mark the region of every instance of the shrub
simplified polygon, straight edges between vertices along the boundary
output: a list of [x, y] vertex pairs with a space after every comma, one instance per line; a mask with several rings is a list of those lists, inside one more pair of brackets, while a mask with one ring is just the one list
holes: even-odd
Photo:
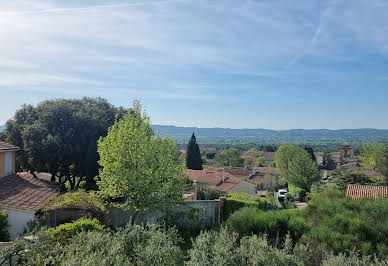
[[77, 234], [84, 231], [100, 231], [104, 228], [103, 227], [99, 222], [97, 219], [93, 219], [81, 218], [80, 219], [72, 223], [68, 223], [62, 224], [55, 228], [50, 228], [46, 230], [47, 237], [52, 241], [56, 242], [65, 243], [72, 237]]
[[193, 247], [189, 252], [189, 260], [186, 265], [240, 265], [244, 266], [273, 265], [302, 265], [302, 261], [286, 249], [281, 250], [273, 248], [267, 244], [267, 241], [263, 238], [255, 236], [245, 237], [238, 241], [238, 235], [227, 230], [227, 228], [221, 228], [220, 232], [214, 231], [203, 231], [193, 242]]
[[220, 198], [221, 200], [221, 205], [222, 219], [225, 221], [236, 211], [244, 207], [252, 207], [261, 210], [267, 210], [268, 205], [266, 201], [262, 199], [260, 199], [257, 201], [249, 201], [232, 198]]
[[293, 242], [296, 243], [309, 228], [304, 219], [301, 217], [296, 216], [295, 212], [289, 211], [276, 211], [264, 212], [251, 207], [246, 207], [237, 211], [228, 219], [227, 223], [230, 228], [241, 236], [247, 236], [252, 234], [263, 235], [267, 235], [269, 243], [275, 246], [282, 247], [284, 243], [287, 234], [289, 233]]
[[49, 211], [63, 209], [81, 209], [89, 212], [94, 217], [99, 217], [106, 214], [109, 210], [101, 198], [97, 193], [92, 191], [88, 192], [81, 190], [74, 192], [70, 192], [62, 194], [57, 197], [44, 207], [43, 211]]
[[4, 242], [9, 240], [8, 228], [8, 224], [6, 212], [5, 210], [0, 210], [0, 242]]

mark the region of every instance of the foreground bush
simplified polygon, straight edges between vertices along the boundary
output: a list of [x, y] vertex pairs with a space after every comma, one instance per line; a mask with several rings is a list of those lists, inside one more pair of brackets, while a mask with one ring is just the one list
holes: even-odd
[[228, 198], [222, 197], [224, 198], [220, 198], [221, 202], [221, 206], [222, 218], [225, 221], [236, 211], [244, 207], [252, 207], [261, 210], [267, 210], [268, 206], [267, 202], [265, 200], [261, 199], [254, 201], [243, 200], [234, 198]]
[[103, 230], [103, 226], [101, 225], [97, 219], [92, 219], [82, 218], [72, 223], [68, 223], [62, 224], [55, 228], [50, 228], [46, 230], [47, 238], [54, 242], [66, 243], [69, 239], [81, 232], [94, 231], [101, 231]]
[[242, 265], [246, 266], [265, 265], [303, 265], [303, 261], [292, 254], [289, 254], [287, 249], [282, 250], [270, 247], [265, 239], [257, 237], [257, 236], [245, 237], [238, 241], [238, 235], [233, 232], [229, 232], [227, 229], [223, 228], [219, 232], [213, 231], [206, 231], [200, 234], [194, 242], [193, 240], [193, 247], [189, 252], [189, 260], [187, 264], [192, 266], [197, 265], [205, 266], [216, 265]]
[[4, 242], [9, 240], [8, 228], [8, 224], [6, 212], [5, 210], [0, 210], [0, 242]]
[[302, 217], [295, 216], [295, 210], [264, 212], [255, 208], [249, 207], [245, 207], [236, 212], [228, 219], [227, 223], [233, 231], [237, 232], [241, 236], [248, 236], [252, 234], [263, 235], [267, 235], [268, 241], [274, 246], [282, 247], [284, 243], [287, 234], [290, 234], [293, 243], [297, 243], [303, 234], [309, 230], [309, 226]]

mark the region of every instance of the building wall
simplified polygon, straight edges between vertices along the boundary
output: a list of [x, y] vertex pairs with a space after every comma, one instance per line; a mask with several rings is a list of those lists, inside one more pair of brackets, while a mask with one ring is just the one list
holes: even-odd
[[3, 177], [5, 174], [5, 154], [4, 152], [0, 152], [0, 177]]
[[[0, 177], [6, 176], [5, 175], [5, 152], [0, 152]], [[12, 172], [15, 173], [15, 153], [16, 155], [15, 151], [11, 151], [12, 155]]]
[[250, 194], [256, 194], [256, 185], [248, 182], [246, 181], [241, 181], [235, 186], [231, 189], [229, 193], [242, 192], [244, 192]]
[[32, 212], [17, 210], [7, 210], [6, 213], [8, 217], [7, 218], [9, 226], [8, 230], [11, 240], [15, 240], [18, 237], [22, 235], [27, 227], [28, 222], [33, 221], [35, 218], [35, 214], [36, 213]]

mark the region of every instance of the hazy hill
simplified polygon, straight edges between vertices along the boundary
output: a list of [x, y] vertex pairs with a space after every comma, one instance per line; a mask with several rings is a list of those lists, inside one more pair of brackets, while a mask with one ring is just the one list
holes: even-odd
[[218, 128], [177, 127], [176, 126], [154, 125], [154, 128], [156, 132], [160, 131], [162, 135], [166, 134], [178, 141], [188, 141], [190, 136], [194, 131], [198, 140], [204, 142], [231, 141], [266, 142], [272, 142], [276, 143], [287, 142], [333, 142], [331, 141], [342, 142], [346, 141], [353, 142], [357, 141], [364, 142], [376, 141], [383, 142], [388, 142], [388, 130], [368, 129], [345, 129], [337, 130], [319, 129], [307, 130], [303, 129], [281, 130], [255, 129], [240, 129]]
[[0, 125], [0, 132], [1, 132], [5, 129], [5, 125]]

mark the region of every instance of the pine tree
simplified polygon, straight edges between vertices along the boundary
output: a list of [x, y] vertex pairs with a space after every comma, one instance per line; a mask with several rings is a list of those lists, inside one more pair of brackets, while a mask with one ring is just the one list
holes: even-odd
[[202, 170], [202, 161], [199, 147], [196, 141], [196, 137], [195, 137], [194, 133], [193, 133], [189, 142], [187, 146], [186, 159], [186, 167], [189, 169], [198, 170]]

